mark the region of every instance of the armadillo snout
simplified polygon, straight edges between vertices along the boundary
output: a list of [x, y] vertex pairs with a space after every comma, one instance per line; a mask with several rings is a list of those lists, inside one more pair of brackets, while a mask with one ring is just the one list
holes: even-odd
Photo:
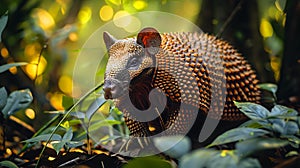
[[103, 89], [105, 93], [104, 95], [105, 99], [113, 99], [112, 94], [112, 90], [113, 92], [116, 88], [116, 85], [110, 80], [105, 80], [104, 84]]
[[114, 99], [119, 97], [124, 94], [125, 88], [123, 82], [121, 82], [115, 79], [114, 80], [110, 79], [106, 79], [104, 82], [103, 91], [105, 92], [104, 95], [105, 99]]

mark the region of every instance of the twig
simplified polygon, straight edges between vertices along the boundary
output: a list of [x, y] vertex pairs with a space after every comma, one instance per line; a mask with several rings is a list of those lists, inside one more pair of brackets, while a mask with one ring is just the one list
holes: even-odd
[[48, 39], [43, 45], [41, 50], [39, 54], [38, 61], [36, 65], [36, 69], [35, 80], [34, 78], [35, 82], [36, 82], [38, 75], [38, 70], [41, 59], [42, 54], [47, 47], [49, 45], [47, 43]]
[[217, 34], [216, 35], [217, 37], [221, 37], [221, 36], [228, 25], [232, 20], [236, 14], [241, 8], [241, 6], [244, 0], [240, 0], [232, 12], [228, 18], [224, 23]]

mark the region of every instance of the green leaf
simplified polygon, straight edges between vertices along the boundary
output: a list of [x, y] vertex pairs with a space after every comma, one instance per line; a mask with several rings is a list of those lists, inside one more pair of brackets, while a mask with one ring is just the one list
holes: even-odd
[[251, 119], [256, 120], [264, 119], [267, 118], [270, 113], [266, 108], [258, 104], [253, 103], [249, 102], [242, 103], [240, 102], [235, 102], [234, 100], [234, 103], [240, 110], [242, 112], [248, 117]]
[[241, 159], [237, 156], [235, 151], [227, 151], [229, 150], [219, 151], [211, 149], [200, 149], [192, 152], [182, 157], [179, 161], [179, 168], [229, 168], [227, 167], [234, 168], [260, 168], [261, 166], [257, 159], [249, 158]]
[[7, 24], [8, 18], [8, 11], [6, 11], [6, 13], [2, 16], [0, 18], [0, 43], [2, 40], [2, 33]]
[[86, 116], [89, 121], [90, 121], [92, 117], [99, 108], [104, 105], [106, 101], [103, 97], [100, 97], [98, 98], [91, 104], [86, 112]]
[[14, 163], [10, 161], [4, 160], [6, 161], [1, 161], [0, 163], [0, 167], [4, 167], [13, 168], [18, 168], [18, 166]]
[[300, 142], [300, 138], [296, 137], [298, 136], [290, 135], [281, 135], [280, 138], [284, 138], [288, 140], [289, 141], [291, 146], [297, 149], [299, 148]]
[[[44, 135], [40, 135], [33, 138], [28, 139], [22, 142], [31, 143], [40, 142], [44, 141], [48, 141], [49, 137], [50, 139], [51, 134], [42, 134]], [[51, 141], [61, 141], [62, 137], [61, 136], [57, 134], [53, 134], [53, 135], [50, 140]]]
[[217, 155], [220, 155], [220, 152], [215, 150], [209, 149], [199, 149], [185, 155], [179, 160], [179, 168], [201, 168], [206, 167], [210, 164], [211, 158]]
[[62, 139], [62, 141], [63, 141], [67, 142], [72, 140], [73, 135], [73, 131], [71, 127], [70, 127], [64, 135]]
[[241, 157], [246, 157], [257, 152], [272, 149], [274, 149], [286, 146], [288, 143], [289, 145], [289, 141], [285, 140], [278, 139], [274, 138], [254, 138], [256, 139], [251, 139], [240, 142], [236, 144], [236, 149], [238, 153]]
[[147, 156], [149, 157], [145, 157], [135, 158], [129, 161], [128, 160], [128, 164], [126, 164], [125, 163], [124, 168], [157, 168], [172, 168], [171, 164], [165, 160], [162, 159], [157, 156]]
[[262, 83], [264, 84], [260, 84], [258, 85], [260, 89], [261, 89], [271, 92], [272, 94], [276, 94], [278, 88], [276, 84], [268, 83]]
[[66, 143], [65, 141], [54, 141], [50, 143], [52, 144], [52, 145], [57, 154], [59, 153], [62, 148], [63, 148]]
[[243, 140], [249, 139], [264, 135], [269, 133], [268, 131], [260, 129], [254, 128], [241, 127], [239, 128], [235, 128], [228, 131], [217, 137], [208, 147], [224, 144], [238, 141]]
[[90, 125], [89, 130], [91, 132], [96, 130], [100, 128], [100, 127], [107, 126], [111, 126], [123, 123], [121, 121], [113, 120], [101, 120], [103, 121], [96, 122]]
[[78, 141], [69, 141], [71, 142], [66, 142], [66, 144], [65, 145], [69, 148], [74, 148], [84, 145], [84, 142]]
[[79, 119], [84, 119], [85, 117], [85, 113], [81, 112], [71, 112], [70, 115]]
[[2, 110], [5, 105], [7, 101], [7, 93], [4, 87], [0, 88], [0, 112]]
[[268, 130], [272, 130], [272, 124], [270, 123], [266, 120], [250, 120], [248, 121], [247, 121], [239, 126], [240, 127], [256, 128], [264, 128]]
[[268, 120], [272, 123], [272, 127], [273, 131], [284, 135], [285, 128], [286, 122], [282, 119], [270, 119]]
[[282, 115], [287, 116], [297, 116], [298, 114], [298, 112], [294, 109], [290, 108], [280, 105], [275, 105], [272, 109], [270, 115], [268, 116], [278, 116]]
[[7, 118], [15, 112], [21, 109], [23, 109], [29, 106], [33, 99], [32, 95], [29, 89], [24, 89], [26, 90], [21, 90], [12, 92], [9, 96], [7, 100], [7, 102], [5, 106], [2, 111], [4, 118]]
[[4, 71], [8, 70], [13, 67], [17, 66], [21, 66], [29, 64], [25, 62], [18, 62], [16, 63], [11, 63], [3, 65], [0, 66], [0, 73], [4, 72]]
[[251, 158], [245, 158], [241, 160], [240, 160], [237, 166], [237, 168], [260, 168], [262, 167], [257, 159]]
[[62, 99], [62, 106], [65, 108], [63, 109], [67, 109], [70, 108], [73, 104], [74, 102], [72, 97], [66, 96], [64, 95]]
[[284, 129], [284, 135], [294, 135], [298, 133], [299, 133], [299, 128], [297, 124], [298, 123], [296, 123], [292, 121], [287, 121], [289, 122], [286, 122]]
[[287, 0], [276, 0], [275, 5], [279, 11], [280, 10], [281, 12], [285, 12], [286, 4], [287, 4]]
[[157, 137], [153, 139], [154, 145], [162, 152], [172, 157], [177, 158], [181, 157], [182, 156], [191, 150], [191, 142], [189, 138], [181, 136], [166, 136], [164, 137]]

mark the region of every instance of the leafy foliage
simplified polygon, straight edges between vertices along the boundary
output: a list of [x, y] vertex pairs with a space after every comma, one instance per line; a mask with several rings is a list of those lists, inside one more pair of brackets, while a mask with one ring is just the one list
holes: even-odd
[[170, 156], [175, 158], [179, 158], [191, 150], [191, 142], [187, 137], [179, 136], [166, 136], [164, 137], [156, 137], [154, 140], [154, 144], [160, 151], [165, 153]]
[[1, 100], [0, 109], [4, 117], [4, 119], [6, 119], [11, 115], [18, 111], [18, 110], [26, 108], [28, 106], [29, 106], [33, 99], [32, 95], [29, 89], [21, 90], [12, 92], [7, 98], [7, 94], [4, 88], [1, 88], [0, 92], [2, 92], [1, 96]]
[[129, 163], [125, 165], [124, 168], [135, 168], [139, 167], [148, 168], [154, 168], [152, 167], [159, 168], [172, 168], [171, 164], [167, 162], [167, 161], [160, 158], [156, 156], [152, 156], [148, 157], [136, 158], [128, 162]]
[[18, 66], [22, 66], [28, 64], [25, 62], [20, 62], [16, 63], [13, 63], [7, 64], [0, 66], [0, 73], [1, 73], [8, 70], [13, 67]]
[[0, 18], [0, 43], [2, 41], [2, 37], [1, 39], [2, 33], [7, 23], [8, 19], [7, 13], [9, 12], [7, 12], [2, 16]]
[[227, 150], [220, 151], [209, 149], [200, 149], [193, 152], [182, 157], [180, 161], [179, 167], [182, 168], [188, 167], [191, 168], [205, 168], [203, 167], [212, 168], [216, 167], [221, 168], [229, 168], [227, 167], [236, 168], [242, 168], [240, 167], [247, 168], [259, 168], [261, 167], [257, 159], [249, 158], [242, 159], [238, 157], [235, 151], [225, 151]]

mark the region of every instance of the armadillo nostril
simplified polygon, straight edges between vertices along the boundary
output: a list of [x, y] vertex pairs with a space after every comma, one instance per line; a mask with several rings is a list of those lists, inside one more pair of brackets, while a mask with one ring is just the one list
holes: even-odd
[[104, 95], [105, 99], [112, 99], [112, 97], [111, 88], [107, 87], [105, 88], [103, 88], [103, 89], [105, 93]]

